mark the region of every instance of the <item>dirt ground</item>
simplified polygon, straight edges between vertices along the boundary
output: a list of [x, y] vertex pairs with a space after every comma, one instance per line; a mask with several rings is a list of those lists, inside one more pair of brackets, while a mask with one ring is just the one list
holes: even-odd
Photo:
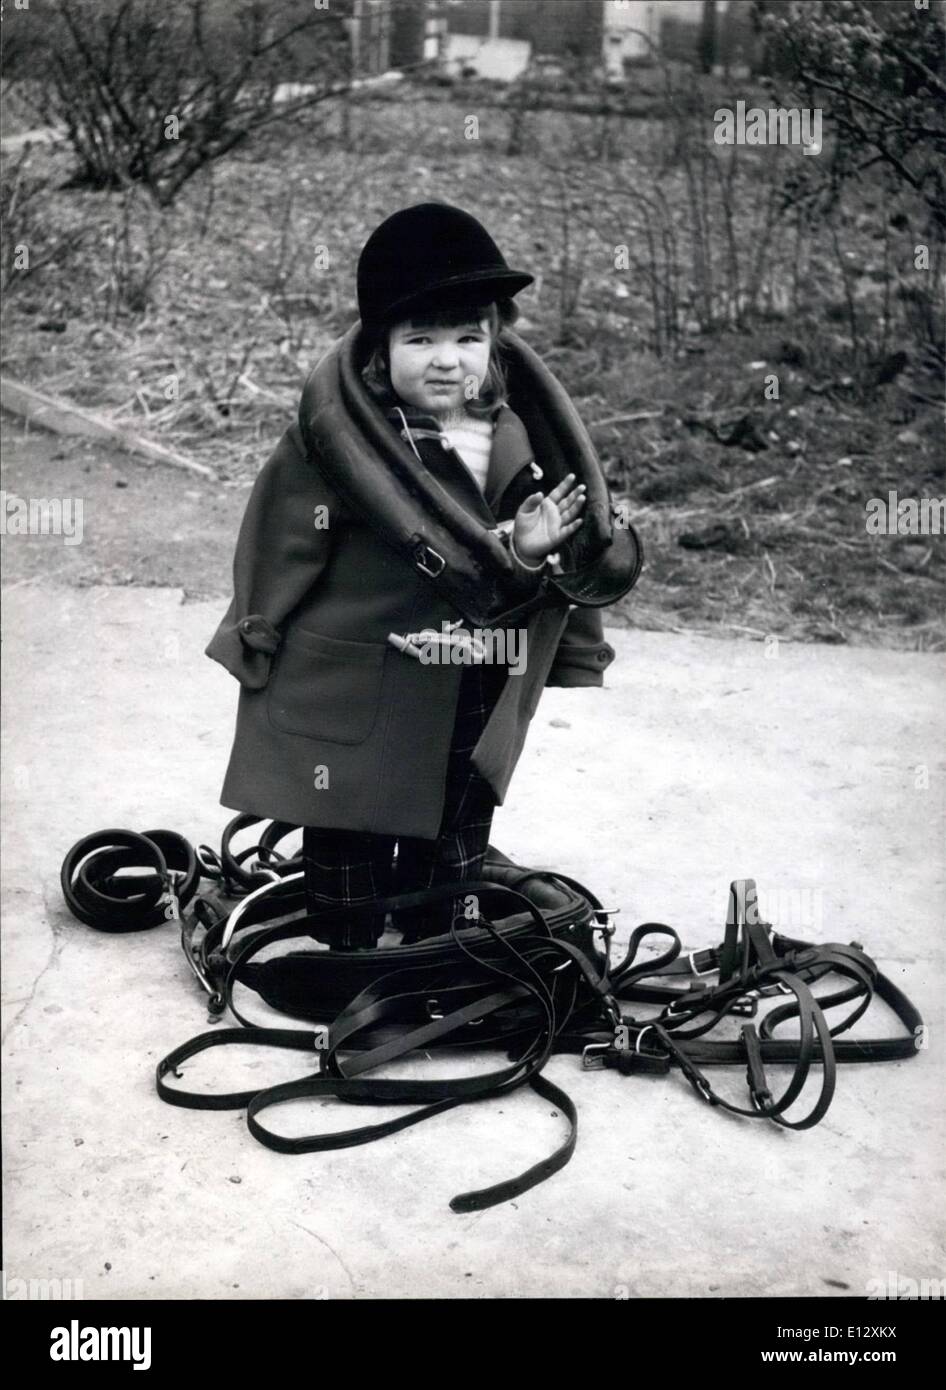
[[6, 414], [3, 418], [4, 449], [0, 475], [5, 492], [21, 497], [82, 499], [82, 544], [65, 545], [56, 537], [37, 535], [17, 537], [17, 545], [4, 544], [2, 557], [4, 585], [21, 585], [50, 579], [81, 588], [96, 585], [174, 586], [183, 590], [187, 600], [225, 595], [229, 584], [233, 547], [249, 484], [228, 485], [161, 466], [150, 467], [140, 459], [95, 441], [59, 437], [28, 427]]

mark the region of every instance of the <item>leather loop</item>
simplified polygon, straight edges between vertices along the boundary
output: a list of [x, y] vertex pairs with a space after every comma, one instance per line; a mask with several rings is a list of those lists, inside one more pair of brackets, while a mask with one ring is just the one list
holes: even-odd
[[[68, 852], [61, 867], [60, 881], [64, 899], [71, 913], [81, 922], [98, 930], [120, 933], [142, 931], [178, 918], [182, 902], [185, 906], [195, 892], [201, 874], [194, 850], [184, 838], [169, 831], [154, 831], [144, 834], [118, 829], [100, 831], [82, 838]], [[119, 877], [120, 869], [146, 870], [131, 877]]]

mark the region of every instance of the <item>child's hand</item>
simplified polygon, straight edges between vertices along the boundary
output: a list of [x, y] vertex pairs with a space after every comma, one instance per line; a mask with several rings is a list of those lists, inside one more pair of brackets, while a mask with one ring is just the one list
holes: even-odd
[[584, 483], [572, 488], [576, 476], [571, 473], [546, 496], [539, 492], [532, 494], [520, 506], [515, 517], [513, 539], [516, 552], [527, 563], [543, 560], [581, 526], [580, 512], [586, 500]]

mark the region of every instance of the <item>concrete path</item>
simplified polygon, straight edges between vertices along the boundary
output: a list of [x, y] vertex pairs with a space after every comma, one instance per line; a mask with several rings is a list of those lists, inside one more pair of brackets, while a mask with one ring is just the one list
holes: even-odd
[[[294, 1159], [257, 1146], [239, 1115], [167, 1108], [154, 1095], [153, 1068], [159, 1056], [206, 1026], [206, 1013], [172, 931], [114, 938], [85, 929], [64, 911], [57, 877], [63, 854], [80, 835], [105, 826], [176, 828], [195, 840], [216, 841], [227, 816], [217, 800], [231, 734], [237, 686], [201, 652], [225, 604], [184, 604], [179, 590], [57, 588], [29, 582], [9, 591], [4, 604], [4, 1214], [7, 1278], [81, 1280], [85, 1297], [287, 1297], [860, 1294], [891, 1271], [920, 1280], [946, 1273], [943, 1251], [943, 659], [863, 650], [734, 643], [629, 631], [608, 633], [619, 654], [603, 690], [547, 691], [492, 840], [521, 863], [553, 865], [589, 883], [607, 905], [621, 905], [622, 935], [646, 918], [671, 922], [691, 948], [719, 941], [730, 878], [754, 875], [776, 923], [813, 939], [859, 940], [915, 999], [931, 1025], [930, 1046], [908, 1063], [843, 1070], [829, 1117], [814, 1131], [794, 1135], [703, 1108], [680, 1077], [635, 1079], [580, 1071], [575, 1058], [554, 1058], [547, 1074], [570, 1092], [580, 1109], [579, 1149], [567, 1170], [514, 1203], [467, 1217], [450, 1213], [449, 1197], [518, 1172], [558, 1143], [564, 1122], [531, 1092], [452, 1113], [370, 1147]], [[197, 1073], [212, 1087], [300, 1074], [300, 1061], [210, 1058]], [[300, 1127], [348, 1123], [331, 1106], [298, 1116]], [[742, 1102], [745, 1076], [737, 1067], [717, 1077]], [[879, 1005], [866, 1032], [882, 1033], [893, 1024]]]

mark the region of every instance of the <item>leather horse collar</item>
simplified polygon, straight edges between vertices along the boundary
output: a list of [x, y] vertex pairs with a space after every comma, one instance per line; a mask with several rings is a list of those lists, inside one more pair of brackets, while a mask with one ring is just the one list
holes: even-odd
[[[304, 384], [298, 420], [304, 444], [340, 497], [445, 596], [475, 626], [487, 625], [515, 610], [514, 565], [502, 532], [470, 514], [442, 485], [393, 428], [361, 378], [364, 352], [361, 324], [354, 325], [319, 361]], [[519, 609], [525, 612], [554, 599], [593, 607], [613, 602], [634, 584], [641, 566], [640, 546], [631, 528], [615, 528], [608, 487], [596, 452], [565, 390], [528, 345], [508, 328], [500, 336], [510, 384], [510, 405], [525, 421], [551, 487], [570, 471], [587, 487], [584, 523], [562, 549], [564, 575], [543, 576], [537, 595]]]

